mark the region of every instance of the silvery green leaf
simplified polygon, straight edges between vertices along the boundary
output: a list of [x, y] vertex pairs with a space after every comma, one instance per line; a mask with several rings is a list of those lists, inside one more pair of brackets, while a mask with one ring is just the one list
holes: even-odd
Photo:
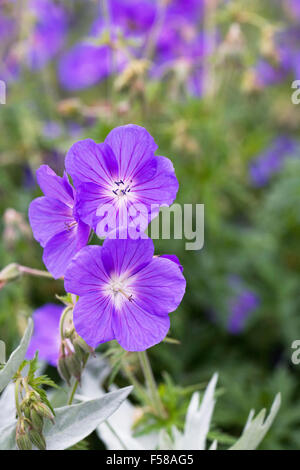
[[281, 404], [281, 396], [279, 392], [275, 398], [271, 409], [269, 415], [265, 421], [266, 410], [264, 408], [253, 420], [254, 414], [254, 410], [251, 411], [247, 422], [242, 435], [240, 438], [229, 450], [253, 450], [257, 448], [265, 436], [272, 424], [277, 414]]
[[173, 450], [174, 446], [174, 444], [170, 436], [166, 430], [164, 429], [163, 428], [160, 432], [159, 437], [158, 449], [161, 450]]
[[98, 353], [96, 353], [96, 357], [90, 357], [89, 359], [83, 375], [82, 376], [82, 381], [80, 389], [82, 394], [89, 398], [98, 398], [103, 395], [102, 385], [107, 378], [111, 371], [110, 367], [107, 361]]
[[0, 397], [0, 434], [1, 436], [2, 429], [15, 422], [16, 411], [14, 391], [14, 384], [10, 383], [5, 389], [2, 393]]
[[103, 422], [116, 411], [132, 390], [132, 387], [126, 387], [114, 392], [108, 393], [99, 398], [73, 405], [55, 409], [55, 424], [53, 425], [49, 422], [45, 425], [44, 434], [47, 446], [47, 450], [61, 450], [66, 449], [74, 445], [86, 437], [95, 430], [98, 425]]
[[0, 364], [5, 364], [6, 360], [6, 346], [4, 342], [5, 341], [0, 340]]
[[[137, 409], [129, 400], [124, 400], [118, 410], [104, 423], [99, 425], [96, 430], [98, 435], [104, 443], [108, 450], [133, 450], [154, 449], [157, 447], [158, 437], [158, 433], [152, 433], [135, 438], [133, 435], [133, 425], [136, 417]], [[99, 354], [96, 359], [90, 358], [82, 378], [81, 394], [75, 396], [84, 402], [88, 399], [102, 396], [104, 392], [101, 386], [108, 375], [110, 371], [108, 363]], [[112, 384], [110, 391], [118, 390], [116, 386]]]
[[217, 440], [214, 440], [209, 448], [209, 450], [217, 450], [217, 446], [218, 444]]
[[184, 433], [186, 445], [191, 449], [205, 449], [207, 435], [209, 431], [212, 416], [215, 404], [214, 394], [219, 374], [215, 373], [209, 383], [204, 394], [204, 395], [199, 408], [199, 394], [195, 393], [192, 397], [187, 413]]
[[65, 406], [66, 403], [68, 399], [69, 391], [67, 385], [62, 384], [59, 389], [49, 389], [47, 392], [47, 397], [53, 408], [59, 408]]
[[16, 422], [10, 424], [4, 428], [1, 429], [0, 436], [0, 450], [16, 450]]
[[33, 323], [31, 319], [29, 319], [27, 328], [19, 346], [13, 352], [4, 367], [0, 372], [0, 392], [6, 387], [13, 377], [18, 370], [19, 367], [24, 359], [31, 337], [33, 330]]

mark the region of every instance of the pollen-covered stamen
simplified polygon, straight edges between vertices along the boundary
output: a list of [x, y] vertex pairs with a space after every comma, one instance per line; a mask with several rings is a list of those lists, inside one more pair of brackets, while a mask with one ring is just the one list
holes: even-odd
[[112, 190], [113, 193], [119, 198], [127, 195], [131, 190], [132, 179], [131, 181], [125, 183], [121, 178], [119, 181], [116, 181], [114, 182], [115, 186]]

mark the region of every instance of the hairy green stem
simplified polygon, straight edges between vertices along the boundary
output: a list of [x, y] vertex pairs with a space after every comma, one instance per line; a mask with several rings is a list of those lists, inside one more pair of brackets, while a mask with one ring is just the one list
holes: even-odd
[[67, 306], [64, 310], [61, 316], [60, 321], [59, 328], [61, 339], [62, 341], [64, 338], [64, 322], [67, 315], [73, 308], [73, 306]]
[[113, 435], [117, 438], [124, 450], [128, 450], [126, 446], [118, 434], [112, 426], [108, 421], [105, 421], [105, 423]]
[[19, 401], [19, 392], [21, 381], [23, 379], [17, 379], [15, 385], [15, 402], [16, 406], [17, 414], [19, 418], [23, 415], [22, 414]]
[[68, 402], [67, 404], [70, 405], [73, 403], [73, 400], [79, 384], [79, 382], [76, 378], [75, 381], [75, 382], [72, 389], [69, 397]]
[[27, 274], [33, 276], [40, 277], [44, 277], [53, 279], [53, 277], [49, 272], [31, 268], [24, 266], [19, 265], [19, 271], [22, 273]]
[[145, 378], [154, 409], [159, 416], [163, 418], [166, 418], [166, 413], [162, 404], [157, 388], [156, 384], [151, 367], [146, 351], [138, 353], [141, 365]]
[[131, 371], [130, 368], [126, 362], [126, 360], [123, 360], [123, 370], [129, 381], [134, 387], [134, 392], [138, 395], [140, 399], [144, 400], [150, 406], [152, 402], [145, 388], [139, 382]]
[[[73, 403], [73, 400], [79, 384], [79, 381], [76, 379], [70, 394], [70, 396], [67, 404], [70, 405]], [[87, 357], [84, 361], [82, 369], [83, 371], [87, 363], [89, 356], [87, 356]]]

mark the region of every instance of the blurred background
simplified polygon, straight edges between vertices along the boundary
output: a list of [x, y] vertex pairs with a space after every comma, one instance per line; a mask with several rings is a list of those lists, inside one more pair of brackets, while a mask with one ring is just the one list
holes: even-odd
[[[172, 383], [185, 388], [209, 380], [214, 371], [219, 371], [221, 389], [214, 419], [215, 430], [221, 429], [230, 436], [239, 436], [251, 408], [269, 407], [277, 391], [281, 391], [283, 402], [280, 412], [262, 447], [266, 449], [300, 449], [300, 367], [291, 363], [292, 342], [300, 337], [300, 129], [300, 105], [292, 104], [292, 83], [300, 77], [300, 0], [31, 0], [0, 0], [0, 79], [6, 86], [6, 104], [0, 104], [0, 269], [12, 262], [43, 270], [41, 247], [32, 237], [27, 214], [29, 202], [41, 194], [35, 180], [35, 170], [44, 162], [62, 175], [65, 153], [74, 142], [89, 137], [101, 143], [112, 128], [127, 123], [141, 124], [154, 136], [160, 153], [172, 159], [180, 185], [176, 203], [205, 203], [205, 245], [201, 251], [185, 251], [185, 240], [155, 241], [157, 253], [175, 253], [181, 260], [187, 281], [187, 291], [182, 305], [172, 316], [171, 336], [181, 344], [160, 344], [149, 351], [156, 377], [168, 395]], [[0, 338], [6, 342], [8, 353], [18, 344], [28, 317], [37, 308], [48, 302], [58, 302], [54, 294], [63, 295], [63, 282], [26, 277], [0, 290]]]

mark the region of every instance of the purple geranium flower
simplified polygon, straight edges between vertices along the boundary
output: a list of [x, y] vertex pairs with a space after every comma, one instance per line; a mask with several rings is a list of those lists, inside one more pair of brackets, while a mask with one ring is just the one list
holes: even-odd
[[257, 309], [260, 303], [259, 297], [253, 292], [249, 290], [245, 290], [241, 292], [235, 298], [230, 301], [230, 306], [231, 314], [229, 318], [228, 325], [228, 330], [233, 334], [239, 334], [244, 328], [246, 321], [251, 314]]
[[298, 25], [281, 31], [275, 34], [274, 39], [274, 47], [276, 54], [276, 63], [271, 63], [264, 59], [260, 59], [254, 68], [255, 77], [257, 85], [260, 87], [268, 86], [277, 84], [281, 82], [291, 74], [297, 79], [299, 78], [300, 66], [300, 54], [299, 50], [300, 42], [300, 29]]
[[[79, 216], [84, 222], [94, 227], [99, 237], [108, 235], [107, 228], [99, 228], [98, 223], [104, 214], [98, 214], [102, 207], [110, 207], [113, 219], [109, 230], [121, 228], [125, 222], [128, 227], [130, 222], [139, 215], [143, 220], [143, 229], [145, 229], [150, 219], [157, 215], [160, 205], [172, 205], [178, 190], [178, 183], [172, 163], [169, 159], [154, 154], [157, 148], [153, 138], [144, 128], [134, 125], [127, 125], [113, 129], [102, 144], [97, 144], [91, 139], [78, 142], [72, 146], [66, 157], [66, 169], [72, 178], [77, 191], [77, 198], [76, 209]], [[144, 213], [140, 213], [143, 205]]]
[[152, 27], [156, 16], [156, 6], [154, 0], [110, 0], [111, 16], [113, 23], [123, 30], [123, 32], [131, 36], [144, 36], [147, 31]]
[[287, 70], [283, 68], [279, 65], [270, 64], [267, 60], [260, 59], [256, 65], [254, 69], [254, 73], [256, 84], [259, 88], [263, 88], [267, 86], [271, 86], [277, 84], [281, 82], [286, 78], [288, 74]]
[[0, 79], [8, 83], [14, 79], [18, 74], [18, 68], [16, 56], [11, 47], [11, 45], [15, 39], [16, 23], [14, 19], [7, 16], [0, 12], [0, 36], [2, 55], [1, 53], [0, 70]]
[[203, 92], [203, 84], [204, 72], [203, 65], [205, 58], [212, 54], [214, 45], [219, 39], [219, 33], [209, 33], [201, 31], [200, 28], [204, 13], [204, 2], [197, 0], [184, 1], [180, 0], [175, 0], [167, 5], [166, 10], [159, 13], [163, 19], [161, 28], [159, 32], [155, 46], [153, 62], [153, 66], [151, 70], [151, 75], [155, 78], [161, 78], [166, 75], [169, 71], [174, 71], [188, 93], [197, 96], [201, 96]]
[[183, 272], [183, 267], [180, 262], [177, 256], [176, 255], [172, 255], [166, 254], [168, 255], [160, 255], [161, 258], [165, 258], [170, 260], [176, 264], [177, 264], [181, 272]]
[[[102, 15], [93, 23], [89, 35], [87, 39], [76, 44], [62, 56], [59, 65], [58, 73], [60, 82], [65, 89], [70, 90], [77, 90], [86, 88], [94, 85], [106, 78], [113, 72], [113, 67], [115, 68], [114, 72], [120, 72], [128, 62], [128, 55], [120, 48], [113, 51], [110, 45], [97, 45], [97, 39], [99, 40], [106, 29], [109, 28], [111, 36], [116, 39], [120, 32], [127, 38], [133, 38], [143, 39], [150, 28], [155, 17], [155, 7], [151, 0], [111, 0], [109, 4], [111, 20], [109, 26], [105, 21]], [[131, 54], [135, 55], [132, 49]]]
[[51, 0], [30, 0], [28, 4], [28, 10], [26, 13], [33, 22], [32, 27], [23, 44], [21, 57], [15, 45], [17, 26], [15, 19], [9, 18], [4, 16], [0, 16], [0, 37], [2, 45], [5, 45], [2, 63], [0, 65], [0, 78], [8, 82], [18, 79], [20, 75], [20, 67], [22, 60], [33, 70], [39, 70], [47, 64], [60, 50], [64, 42], [68, 27], [68, 16], [66, 10]]
[[69, 51], [62, 56], [59, 65], [59, 76], [60, 82], [64, 88], [71, 91], [81, 89], [92, 86], [108, 76], [111, 72], [112, 57], [111, 56], [111, 49], [107, 46], [96, 46], [87, 42], [83, 42], [76, 45]]
[[102, 247], [96, 246], [90, 246], [81, 250], [68, 267], [65, 277], [65, 291], [79, 295], [80, 299], [75, 306], [73, 315], [74, 323], [77, 332], [91, 347], [95, 347], [101, 343], [116, 339], [125, 350], [132, 351], [142, 351], [162, 341], [169, 329], [170, 325], [169, 313], [173, 312], [181, 302], [185, 291], [186, 282], [177, 264], [168, 259], [160, 257], [153, 257], [154, 251], [154, 245], [151, 239], [127, 240], [119, 240], [106, 238]]
[[39, 242], [44, 249], [43, 260], [47, 268], [56, 279], [63, 276], [68, 265], [71, 260], [78, 251], [87, 244], [90, 232], [90, 228], [80, 220], [74, 208], [75, 202], [75, 192], [69, 182], [66, 173], [62, 178], [57, 176], [47, 165], [42, 165], [37, 171], [37, 177], [38, 183], [46, 197], [40, 197], [31, 202], [29, 209], [29, 218], [35, 239]]
[[281, 136], [276, 139], [265, 151], [254, 159], [250, 166], [250, 175], [251, 181], [254, 186], [260, 187], [265, 185], [270, 179], [272, 175], [279, 172], [286, 158], [294, 153], [297, 147], [296, 141], [290, 138], [285, 136]]
[[61, 48], [64, 42], [67, 30], [68, 18], [66, 11], [61, 6], [50, 0], [31, 0], [29, 7], [29, 12], [35, 17], [35, 23], [31, 34], [28, 39], [27, 60], [30, 67], [35, 70], [42, 68], [48, 61], [54, 57]]
[[15, 32], [15, 25], [16, 27], [15, 21], [11, 18], [5, 15], [1, 12], [0, 13], [0, 36], [1, 42], [3, 42], [5, 46], [7, 44], [6, 43], [10, 41], [13, 36]]
[[56, 366], [58, 361], [60, 344], [59, 324], [61, 315], [64, 307], [53, 304], [47, 304], [33, 312], [34, 327], [34, 331], [26, 356], [27, 359], [32, 359], [37, 351], [39, 352], [39, 358], [46, 361], [51, 365]]

